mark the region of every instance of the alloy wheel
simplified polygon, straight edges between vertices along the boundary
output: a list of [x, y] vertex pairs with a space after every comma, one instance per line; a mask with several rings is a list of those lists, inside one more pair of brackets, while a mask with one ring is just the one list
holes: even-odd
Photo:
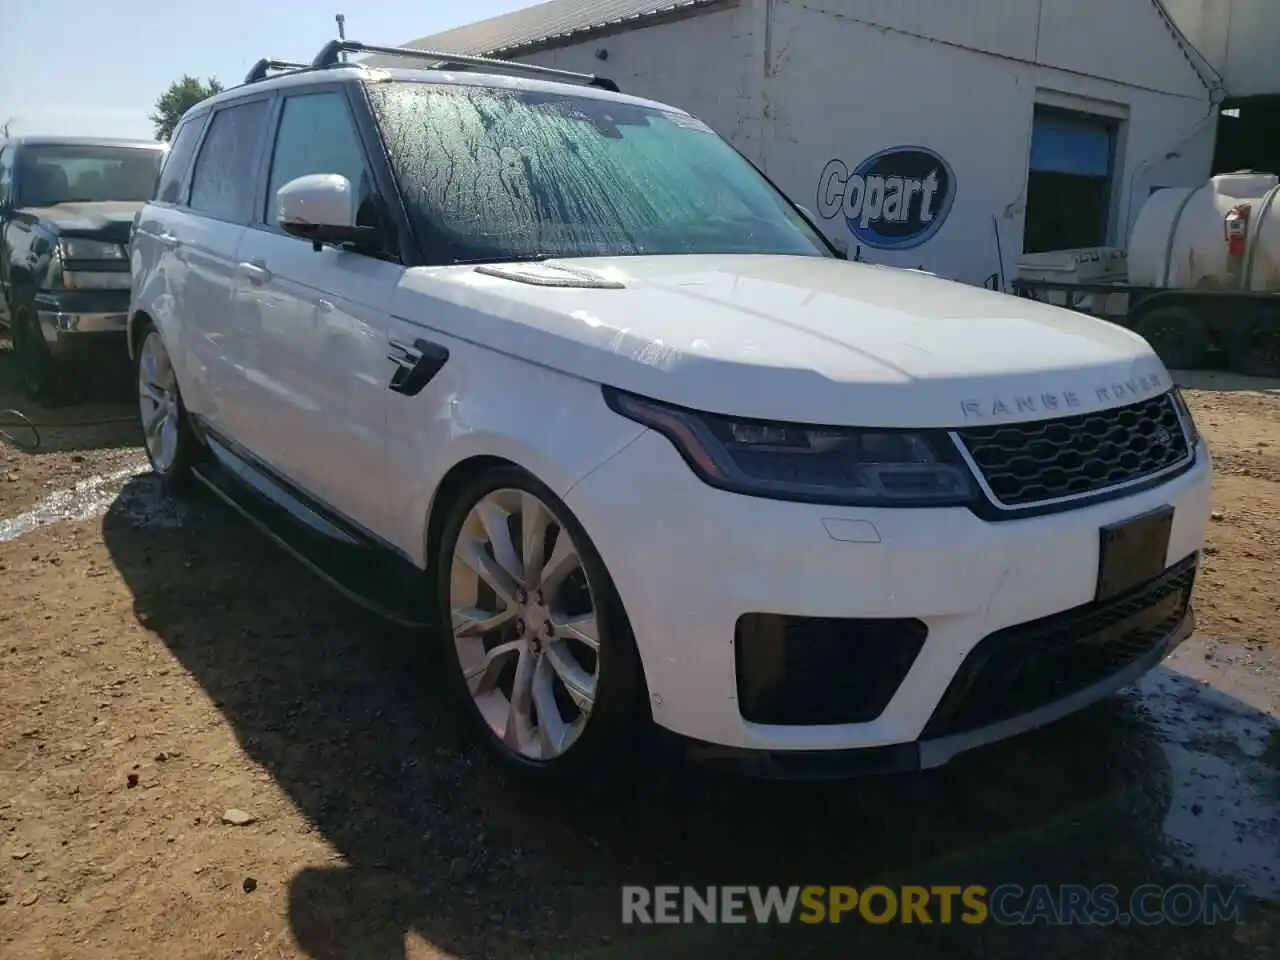
[[139, 407], [145, 445], [155, 471], [163, 475], [173, 469], [178, 454], [180, 410], [176, 377], [159, 333], [153, 330], [146, 337], [141, 347], [138, 370]]
[[493, 735], [515, 754], [527, 760], [549, 762], [565, 754], [581, 736], [595, 708], [599, 673], [600, 624], [597, 597], [572, 534], [545, 502], [529, 491], [504, 487], [485, 494], [471, 508], [461, 526], [453, 552], [450, 579], [450, 606], [454, 648], [472, 701]]

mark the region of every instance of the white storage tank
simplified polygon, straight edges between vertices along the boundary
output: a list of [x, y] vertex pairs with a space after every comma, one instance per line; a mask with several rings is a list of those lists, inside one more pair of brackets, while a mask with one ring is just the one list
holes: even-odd
[[[1280, 177], [1270, 173], [1242, 172], [1215, 176], [1199, 188], [1166, 188], [1151, 195], [1140, 211], [1133, 228], [1128, 251], [1129, 281], [1133, 285], [1185, 289], [1250, 289], [1258, 291], [1280, 291]], [[1242, 285], [1233, 275], [1224, 230], [1225, 219], [1235, 206], [1246, 202], [1251, 207]]]
[[1254, 212], [1257, 219], [1251, 225], [1249, 251], [1247, 255], [1249, 289], [1258, 292], [1280, 292], [1280, 186], [1270, 192], [1264, 204], [1265, 210], [1255, 206]]

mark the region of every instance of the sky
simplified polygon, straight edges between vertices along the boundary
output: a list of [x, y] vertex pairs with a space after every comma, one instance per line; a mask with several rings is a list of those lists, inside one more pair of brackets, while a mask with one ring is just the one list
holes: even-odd
[[155, 129], [148, 119], [156, 100], [171, 83], [188, 73], [203, 80], [214, 76], [228, 87], [239, 83], [255, 61], [263, 57], [309, 61], [325, 42], [338, 36], [334, 15], [344, 13], [346, 37], [369, 43], [395, 45], [532, 4], [536, 0], [365, 0], [361, 3], [337, 0], [71, 0], [45, 4], [22, 0], [0, 0], [0, 124], [10, 121], [10, 135], [43, 134], [153, 138]]

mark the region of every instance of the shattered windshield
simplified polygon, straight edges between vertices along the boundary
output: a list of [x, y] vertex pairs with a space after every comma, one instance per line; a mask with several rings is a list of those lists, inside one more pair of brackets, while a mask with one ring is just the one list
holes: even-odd
[[404, 82], [370, 85], [368, 94], [379, 118], [399, 187], [429, 256], [436, 261], [695, 253], [833, 256], [813, 229], [745, 159], [702, 123], [680, 112], [593, 97], [523, 89]]

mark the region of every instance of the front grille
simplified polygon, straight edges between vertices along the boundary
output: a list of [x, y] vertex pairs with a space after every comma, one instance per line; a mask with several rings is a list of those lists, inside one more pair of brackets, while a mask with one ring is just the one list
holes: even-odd
[[969, 454], [995, 498], [1006, 507], [1029, 506], [1046, 501], [1084, 496], [1152, 476], [1189, 458], [1190, 451], [1171, 391], [1153, 398], [1112, 409], [1042, 421], [956, 429], [955, 434]]
[[771, 614], [746, 614], [739, 618], [735, 633], [735, 660], [740, 714], [749, 722], [782, 725], [816, 725], [872, 721], [882, 713], [918, 655], [927, 634], [927, 626], [918, 619], [857, 619], [800, 617]]
[[1116, 597], [1090, 603], [1031, 622], [1010, 627], [985, 637], [965, 659], [922, 734], [926, 738], [978, 729], [1061, 700], [1111, 676], [1154, 649], [1176, 629], [1188, 611], [1196, 570], [1194, 555], [1150, 581]]

